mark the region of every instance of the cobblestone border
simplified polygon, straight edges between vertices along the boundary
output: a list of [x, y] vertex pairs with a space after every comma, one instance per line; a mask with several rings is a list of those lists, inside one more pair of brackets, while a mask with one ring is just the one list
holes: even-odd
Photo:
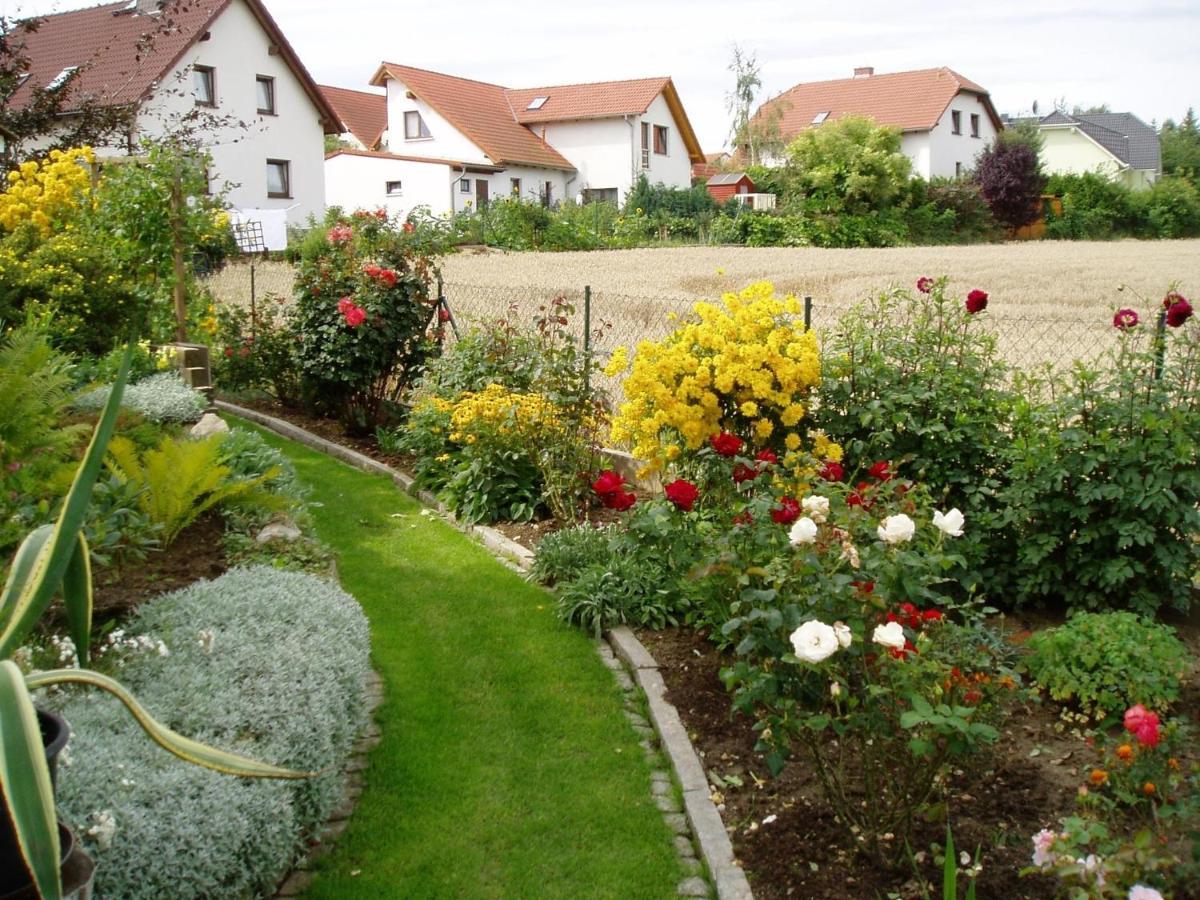
[[[663, 698], [666, 689], [655, 661], [628, 628], [620, 627], [607, 633], [609, 643], [597, 642], [597, 652], [622, 689], [625, 714], [640, 737], [640, 743], [651, 766], [651, 794], [675, 836], [674, 843], [685, 877], [678, 885], [678, 895], [688, 897], [712, 897], [714, 888], [718, 900], [754, 900], [746, 876], [734, 859], [732, 847], [719, 814], [711, 799], [706, 776], [675, 708]], [[447, 521], [477, 540], [512, 568], [525, 573], [532, 564], [534, 553], [490, 527], [463, 525], [429, 492], [416, 489], [411, 477], [352, 449], [320, 437], [276, 417], [218, 400], [216, 408], [249, 420], [311, 448], [327, 454], [361, 470], [391, 478], [395, 484], [427, 506], [437, 509]], [[346, 798], [322, 832], [310, 860], [343, 832], [362, 788], [361, 770], [366, 766], [366, 752], [378, 742], [378, 729], [372, 723], [351, 760]], [[306, 889], [313, 876], [302, 865], [281, 886], [278, 897], [296, 897]], [[378, 704], [381, 690], [376, 675], [372, 711]], [[661, 766], [664, 753], [675, 778]]]

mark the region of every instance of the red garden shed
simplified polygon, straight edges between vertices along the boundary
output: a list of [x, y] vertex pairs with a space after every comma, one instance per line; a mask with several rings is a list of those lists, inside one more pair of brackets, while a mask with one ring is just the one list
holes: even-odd
[[755, 192], [755, 185], [747, 173], [743, 172], [718, 174], [708, 179], [706, 189], [716, 202], [723, 204], [736, 194], [747, 194]]

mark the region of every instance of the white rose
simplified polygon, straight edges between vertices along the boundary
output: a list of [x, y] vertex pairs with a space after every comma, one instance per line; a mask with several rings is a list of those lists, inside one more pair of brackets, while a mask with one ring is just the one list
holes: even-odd
[[835, 681], [831, 683], [829, 688], [831, 697], [835, 700], [839, 698], [842, 692], [842, 688], [838, 682]]
[[873, 642], [892, 649], [902, 649], [905, 645], [905, 638], [902, 625], [898, 622], [889, 622], [889, 623], [877, 625], [874, 630], [872, 637]]
[[813, 495], [803, 499], [801, 504], [803, 509], [816, 523], [821, 524], [827, 521], [830, 509], [830, 502], [828, 498], [823, 496]]
[[821, 662], [839, 650], [839, 641], [832, 627], [817, 620], [809, 620], [797, 628], [790, 637], [796, 656], [803, 661], [813, 663]]
[[933, 520], [933, 525], [950, 537], [962, 537], [965, 517], [956, 507], [944, 514], [939, 511], [934, 511]]
[[789, 539], [792, 545], [807, 544], [811, 544], [815, 542], [818, 530], [817, 524], [810, 517], [802, 517], [793, 524], [789, 532]]
[[898, 515], [890, 516], [878, 527], [877, 532], [881, 541], [890, 544], [896, 544], [906, 542], [912, 539], [915, 533], [915, 524], [911, 518], [903, 513]]
[[832, 626], [840, 646], [843, 648], [849, 647], [852, 641], [852, 634], [851, 629], [842, 622], [838, 621]]

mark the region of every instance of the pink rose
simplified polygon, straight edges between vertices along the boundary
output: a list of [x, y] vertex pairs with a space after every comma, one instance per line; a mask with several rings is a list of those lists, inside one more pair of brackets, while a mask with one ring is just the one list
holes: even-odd
[[923, 276], [916, 281], [916, 287], [919, 292], [927, 294], [930, 293], [935, 282], [931, 277]]
[[1117, 311], [1114, 316], [1113, 322], [1114, 327], [1124, 330], [1136, 327], [1140, 321], [1138, 313], [1134, 309], [1124, 308]]

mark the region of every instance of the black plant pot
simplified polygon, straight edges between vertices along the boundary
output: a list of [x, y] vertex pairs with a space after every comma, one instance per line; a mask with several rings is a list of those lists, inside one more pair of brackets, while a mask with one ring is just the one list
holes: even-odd
[[[31, 879], [23, 858], [12, 821], [7, 809], [3, 807], [0, 819], [0, 900], [8, 900], [23, 897], [26, 891], [33, 891]], [[56, 713], [38, 708], [37, 713], [52, 783], [56, 788], [57, 758], [66, 745], [70, 732], [66, 721]], [[73, 844], [73, 837], [68, 829], [60, 823], [59, 828], [61, 850], [60, 865], [69, 854]], [[35, 891], [28, 896], [37, 896]]]

